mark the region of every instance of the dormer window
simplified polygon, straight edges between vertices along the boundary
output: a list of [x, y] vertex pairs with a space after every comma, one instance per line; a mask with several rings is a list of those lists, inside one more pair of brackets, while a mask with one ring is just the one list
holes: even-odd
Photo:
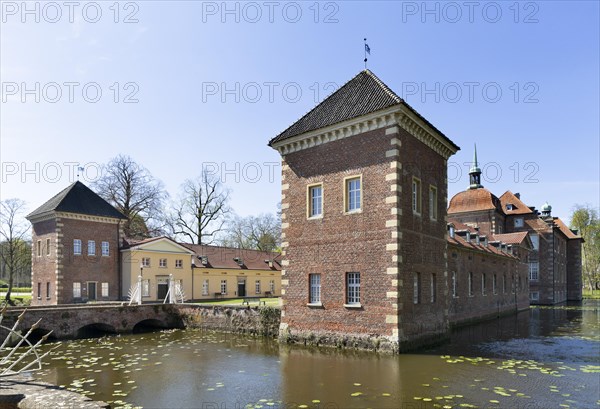
[[466, 241], [470, 243], [471, 239], [471, 234], [472, 233], [468, 232], [466, 234]]
[[450, 238], [454, 238], [455, 236], [455, 229], [454, 225], [450, 225], [449, 228], [449, 234]]
[[506, 205], [506, 210], [512, 211], [513, 209], [514, 211], [514, 207], [513, 204], [509, 203], [507, 204]]

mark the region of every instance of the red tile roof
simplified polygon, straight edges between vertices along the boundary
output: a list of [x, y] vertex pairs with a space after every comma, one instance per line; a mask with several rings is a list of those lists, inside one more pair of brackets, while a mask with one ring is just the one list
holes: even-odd
[[[178, 243], [191, 250], [198, 256], [206, 256], [208, 260], [208, 264], [204, 267], [199, 259], [195, 263], [197, 267], [232, 269], [267, 270], [280, 271], [281, 267], [280, 263], [281, 257], [280, 253], [224, 247], [216, 246], [199, 245], [184, 243]], [[274, 261], [271, 268], [265, 260]], [[233, 258], [239, 258], [244, 265], [241, 265]]]
[[582, 237], [573, 233], [570, 229], [560, 218], [556, 217], [553, 220], [555, 224], [568, 239], [582, 239]]
[[459, 193], [452, 197], [448, 210], [448, 214], [467, 212], [486, 210], [496, 210], [503, 214], [501, 203], [499, 199], [488, 190], [484, 188], [480, 188], [476, 189], [469, 189]]
[[[206, 245], [199, 245], [187, 243], [181, 243], [164, 236], [145, 239], [138, 241], [130, 239], [126, 240], [124, 248], [128, 248], [146, 244], [158, 240], [165, 239], [184, 247], [195, 253], [196, 257], [195, 261], [195, 265], [200, 268], [212, 268], [248, 270], [264, 270], [281, 271], [281, 254], [276, 252], [272, 252]], [[206, 256], [208, 261], [207, 265], [203, 265], [199, 257]], [[234, 258], [239, 258], [243, 264], [238, 263]], [[264, 260], [272, 261], [271, 265]]]
[[503, 252], [489, 243], [487, 247], [481, 244], [479, 245], [469, 242], [468, 242], [462, 237], [458, 235], [455, 235], [454, 238], [448, 236], [447, 239], [448, 243], [458, 246], [476, 251], [479, 251], [487, 254], [491, 254], [515, 259], [517, 257], [513, 255]]
[[[516, 214], [530, 214], [534, 212], [523, 202], [514, 194], [510, 191], [506, 191], [499, 199], [502, 205], [503, 210], [507, 215]], [[512, 210], [507, 210], [507, 204], [512, 204], [513, 208]]]
[[522, 244], [526, 239], [528, 234], [528, 231], [519, 232], [500, 234], [493, 234], [493, 240], [503, 242], [507, 244]]

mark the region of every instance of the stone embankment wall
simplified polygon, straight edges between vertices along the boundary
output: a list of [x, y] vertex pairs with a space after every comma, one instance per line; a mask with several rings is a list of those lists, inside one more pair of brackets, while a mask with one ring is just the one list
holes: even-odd
[[211, 306], [181, 305], [179, 308], [179, 314], [185, 326], [192, 328], [198, 328], [273, 337], [278, 336], [281, 314], [279, 308], [269, 307], [245, 307]]

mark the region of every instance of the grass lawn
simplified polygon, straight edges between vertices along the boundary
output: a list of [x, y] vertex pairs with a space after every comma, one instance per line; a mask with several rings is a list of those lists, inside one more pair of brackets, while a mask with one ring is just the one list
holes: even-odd
[[[238, 298], [234, 299], [220, 300], [197, 302], [193, 304], [201, 305], [224, 305], [241, 306], [244, 298]], [[273, 297], [269, 298], [260, 298], [261, 303], [260, 304], [262, 307], [262, 301], [264, 301], [266, 306], [272, 306], [274, 307], [279, 306], [279, 302], [280, 298], [278, 297]], [[250, 306], [255, 306], [259, 305], [258, 300], [250, 300]]]
[[592, 299], [600, 299], [600, 290], [594, 290], [584, 289], [583, 292], [583, 298]]

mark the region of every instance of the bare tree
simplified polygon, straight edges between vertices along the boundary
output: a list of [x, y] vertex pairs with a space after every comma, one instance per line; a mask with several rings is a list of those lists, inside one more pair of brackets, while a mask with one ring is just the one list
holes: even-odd
[[25, 202], [19, 199], [8, 199], [0, 202], [0, 239], [3, 243], [0, 247], [0, 256], [2, 263], [6, 266], [8, 274], [8, 288], [5, 298], [7, 303], [14, 305], [11, 299], [11, 295], [15, 274], [19, 273], [24, 267], [31, 263], [31, 252], [28, 252], [27, 235], [29, 232], [29, 225], [22, 216], [25, 210]]
[[223, 245], [247, 249], [254, 249], [264, 251], [274, 251], [280, 247], [281, 227], [280, 219], [276, 216], [272, 214], [261, 214], [257, 216], [248, 216], [243, 218], [238, 216], [235, 217], [228, 223], [227, 234], [223, 241]]
[[158, 234], [163, 221], [163, 205], [168, 196], [162, 183], [153, 177], [147, 169], [137, 163], [130, 156], [120, 155], [110, 160], [103, 168], [102, 176], [93, 185], [94, 190], [126, 216], [127, 220], [124, 225], [124, 232], [127, 237], [138, 238], [145, 238]]
[[179, 200], [174, 206], [169, 225], [172, 235], [177, 238], [184, 238], [195, 244], [211, 244], [218, 240], [217, 234], [222, 231], [225, 224], [226, 218], [230, 211], [229, 202], [229, 191], [224, 187], [219, 179], [204, 170], [199, 178], [186, 180], [182, 185]]

